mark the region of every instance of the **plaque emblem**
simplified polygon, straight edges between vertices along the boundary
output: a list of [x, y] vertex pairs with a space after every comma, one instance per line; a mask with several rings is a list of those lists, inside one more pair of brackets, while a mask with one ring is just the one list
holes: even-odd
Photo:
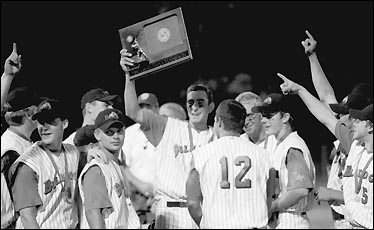
[[169, 40], [170, 36], [170, 31], [166, 28], [161, 28], [158, 32], [158, 37], [159, 41], [163, 42], [167, 42]]

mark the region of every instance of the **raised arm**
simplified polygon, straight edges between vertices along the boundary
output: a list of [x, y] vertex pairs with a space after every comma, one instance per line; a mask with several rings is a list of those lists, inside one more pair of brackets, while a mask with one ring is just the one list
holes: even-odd
[[4, 73], [2, 74], [1, 81], [1, 110], [3, 110], [4, 103], [6, 102], [7, 97], [11, 83], [16, 74], [20, 71], [21, 67], [21, 55], [17, 55], [17, 48], [16, 43], [13, 43], [13, 50], [9, 57], [6, 60], [4, 66]]
[[325, 105], [330, 109], [328, 104], [333, 104], [337, 103], [334, 91], [327, 78], [321, 66], [317, 57], [316, 50], [317, 41], [313, 37], [306, 29], [306, 33], [308, 38], [301, 42], [304, 48], [305, 52], [309, 59], [313, 83], [316, 91], [321, 102]]
[[316, 98], [312, 95], [302, 86], [290, 80], [283, 75], [279, 73], [276, 74], [284, 81], [280, 86], [282, 91], [285, 95], [289, 93], [294, 94], [298, 94], [311, 113], [323, 124], [335, 135], [335, 127], [338, 121], [329, 108], [325, 106]]

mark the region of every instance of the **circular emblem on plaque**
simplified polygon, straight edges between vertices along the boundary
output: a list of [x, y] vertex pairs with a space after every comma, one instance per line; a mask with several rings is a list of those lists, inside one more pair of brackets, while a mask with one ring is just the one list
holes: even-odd
[[158, 37], [159, 41], [163, 42], [167, 42], [169, 40], [170, 36], [170, 31], [166, 28], [161, 28], [158, 32]]

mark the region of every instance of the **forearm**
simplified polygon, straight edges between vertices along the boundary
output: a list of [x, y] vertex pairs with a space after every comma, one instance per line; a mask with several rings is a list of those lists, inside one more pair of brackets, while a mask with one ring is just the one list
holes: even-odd
[[1, 110], [3, 110], [3, 107], [7, 99], [7, 97], [12, 80], [13, 82], [14, 75], [7, 74], [3, 73], [1, 79]]
[[26, 229], [40, 229], [40, 227], [36, 220], [36, 216], [37, 210], [36, 212], [36, 207], [32, 207], [28, 208], [25, 208], [20, 210], [20, 216], [22, 223], [23, 227]]
[[341, 191], [330, 189], [330, 200], [341, 203], [344, 203], [344, 199], [343, 192]]
[[318, 95], [321, 102], [326, 105], [330, 104], [337, 103], [337, 102], [334, 91], [325, 74], [323, 70], [317, 57], [316, 53], [314, 53], [309, 56], [310, 67], [311, 69], [312, 79], [313, 83]]
[[93, 209], [91, 210], [86, 212], [86, 217], [89, 225], [91, 229], [104, 229], [106, 228], [104, 220], [102, 215], [100, 211], [100, 209]]
[[335, 127], [338, 120], [335, 117], [327, 107], [325, 106], [317, 99], [312, 95], [302, 86], [300, 86], [300, 88], [297, 92], [297, 93], [300, 97], [311, 113], [323, 124], [329, 129], [331, 133], [335, 134]]
[[270, 213], [277, 211], [280, 211], [288, 208], [294, 205], [301, 199], [307, 196], [309, 192], [308, 189], [304, 188], [301, 188], [297, 189], [288, 191], [280, 197], [274, 201], [273, 201], [270, 209], [269, 212]]
[[129, 78], [129, 74], [128, 73], [124, 73], [126, 74], [126, 79], [124, 95], [125, 107], [126, 115], [138, 122], [137, 119], [137, 114], [140, 108], [139, 107], [137, 101], [137, 97], [134, 79], [132, 82]]
[[188, 210], [192, 218], [197, 225], [200, 226], [200, 224], [202, 216], [202, 211], [201, 207], [200, 202], [193, 201], [189, 201], [188, 204]]

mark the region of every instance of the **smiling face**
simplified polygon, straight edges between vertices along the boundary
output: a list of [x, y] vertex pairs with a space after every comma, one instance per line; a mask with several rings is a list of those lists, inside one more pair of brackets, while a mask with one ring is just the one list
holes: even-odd
[[38, 120], [37, 125], [38, 132], [41, 138], [41, 142], [47, 146], [49, 146], [49, 149], [53, 150], [54, 149], [58, 149], [61, 145], [63, 137], [64, 130], [68, 125], [68, 121], [66, 120], [61, 120], [60, 118], [56, 118], [53, 120], [48, 122], [44, 122], [42, 125]]
[[256, 105], [247, 103], [242, 105], [245, 107], [247, 115], [246, 117], [245, 124], [243, 129], [247, 135], [251, 137], [254, 136], [259, 136], [263, 128], [263, 124], [261, 122], [261, 114], [259, 113], [252, 113], [252, 108]]
[[194, 124], [206, 124], [209, 114], [212, 110], [212, 103], [209, 105], [207, 93], [204, 91], [190, 91], [187, 95], [187, 101], [186, 105], [189, 119]]
[[283, 127], [284, 123], [282, 119], [282, 116], [280, 112], [276, 112], [278, 113], [264, 114], [262, 114], [262, 118], [261, 122], [263, 123], [263, 128], [265, 129], [265, 133], [268, 135], [273, 135], [278, 136]]
[[358, 119], [353, 119], [351, 130], [352, 135], [353, 134], [352, 138], [353, 140], [364, 141], [364, 138], [366, 138], [370, 132], [370, 129], [372, 133], [373, 128], [368, 121], [362, 121]]

